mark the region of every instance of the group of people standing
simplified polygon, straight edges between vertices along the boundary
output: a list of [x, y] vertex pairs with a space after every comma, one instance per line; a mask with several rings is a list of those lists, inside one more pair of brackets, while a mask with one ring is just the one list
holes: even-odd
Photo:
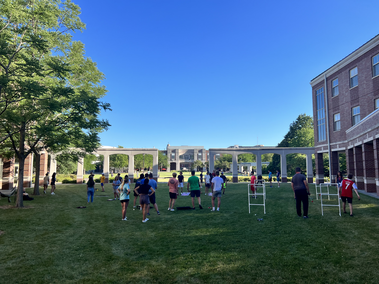
[[[306, 219], [308, 218], [308, 209], [309, 201], [308, 197], [310, 194], [309, 188], [305, 175], [301, 174], [301, 170], [298, 166], [296, 169], [296, 174], [292, 178], [291, 185], [294, 193], [294, 197], [296, 200], [296, 208], [298, 216], [301, 217], [301, 203], [303, 203], [303, 218]], [[354, 190], [359, 200], [361, 200], [357, 190], [358, 189], [354, 181], [352, 179], [353, 175], [349, 173], [347, 178], [343, 179], [341, 172], [338, 171], [336, 181], [338, 189], [339, 195], [343, 203], [343, 212], [346, 213], [346, 200], [349, 204], [350, 212], [350, 216], [353, 216], [353, 210], [352, 203], [353, 195], [352, 191]]]
[[44, 193], [45, 195], [48, 189], [49, 183], [50, 183], [51, 187], [51, 195], [55, 195], [55, 190], [56, 178], [56, 174], [55, 172], [53, 173], [51, 179], [51, 183], [50, 181], [49, 174], [49, 172], [47, 172], [44, 178], [43, 184], [44, 186]]

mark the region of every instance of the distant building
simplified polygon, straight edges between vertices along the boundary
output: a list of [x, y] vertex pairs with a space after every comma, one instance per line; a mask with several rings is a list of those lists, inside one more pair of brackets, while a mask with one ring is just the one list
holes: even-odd
[[324, 182], [323, 163], [323, 153], [329, 153], [331, 178], [333, 182], [339, 168], [339, 153], [345, 153], [347, 162], [347, 172], [353, 174], [359, 189], [363, 189], [368, 192], [375, 192], [379, 195], [379, 168], [378, 164], [379, 148], [379, 34], [372, 39], [322, 73], [311, 81], [312, 90], [314, 125], [315, 148], [316, 154], [316, 183]]
[[167, 154], [169, 166], [168, 170], [172, 170], [179, 171], [184, 169], [189, 170], [191, 169], [194, 162], [200, 160], [204, 164], [208, 159], [208, 151], [202, 146], [172, 146], [168, 143], [166, 152]]

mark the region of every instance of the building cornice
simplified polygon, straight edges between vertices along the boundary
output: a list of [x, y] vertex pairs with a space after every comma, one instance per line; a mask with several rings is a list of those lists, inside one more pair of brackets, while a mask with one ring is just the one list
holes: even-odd
[[312, 87], [313, 87], [324, 80], [324, 74], [327, 77], [344, 67], [352, 62], [369, 51], [376, 46], [379, 45], [379, 35], [377, 35], [366, 43], [351, 53], [347, 56], [319, 75], [313, 79], [312, 79], [310, 83]]

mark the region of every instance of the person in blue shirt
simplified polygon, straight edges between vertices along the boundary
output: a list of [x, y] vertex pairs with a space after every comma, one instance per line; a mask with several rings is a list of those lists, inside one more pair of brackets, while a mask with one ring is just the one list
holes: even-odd
[[126, 175], [123, 180], [123, 181], [118, 189], [118, 190], [120, 194], [120, 200], [122, 207], [122, 220], [127, 221], [126, 212], [129, 202], [129, 196], [130, 192], [129, 179], [127, 175]]
[[270, 184], [270, 187], [272, 187], [272, 173], [269, 169], [268, 174], [268, 176]]
[[[158, 206], [156, 202], [155, 191], [153, 194], [149, 196], [150, 202], [154, 207], [155, 208], [158, 215], [160, 215], [160, 213], [158, 209]], [[157, 182], [153, 179], [153, 175], [151, 172], [149, 175], [149, 184], [156, 192], [157, 188]], [[150, 215], [149, 211], [150, 207], [149, 205], [147, 212], [148, 212], [147, 215]], [[151, 192], [152, 191], [149, 191], [149, 195]]]

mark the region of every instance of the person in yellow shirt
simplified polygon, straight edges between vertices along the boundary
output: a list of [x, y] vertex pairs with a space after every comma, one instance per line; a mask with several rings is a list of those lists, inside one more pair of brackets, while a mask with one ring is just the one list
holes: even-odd
[[100, 176], [100, 181], [102, 189], [102, 192], [105, 192], [104, 187], [105, 176], [103, 172], [101, 178]]

